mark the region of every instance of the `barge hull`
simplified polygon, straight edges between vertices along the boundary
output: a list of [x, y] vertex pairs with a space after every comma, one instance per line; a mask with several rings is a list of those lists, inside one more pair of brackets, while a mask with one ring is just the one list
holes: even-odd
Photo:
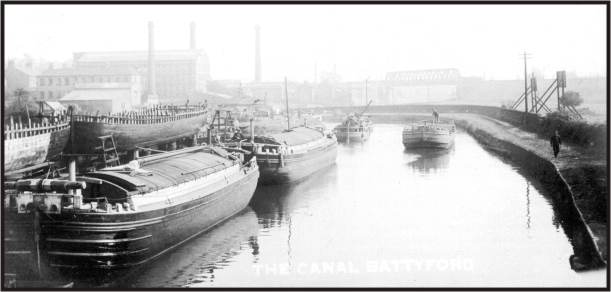
[[56, 131], [15, 139], [5, 139], [4, 144], [5, 156], [4, 171], [8, 172], [24, 168], [29, 166], [36, 165], [55, 158], [63, 151], [69, 139], [70, 131], [70, 127], [65, 127]]
[[336, 136], [338, 141], [343, 142], [347, 142], [349, 137], [350, 142], [351, 141], [363, 142], [369, 139], [370, 133], [368, 132], [362, 133], [364, 132], [352, 132], [348, 133], [342, 132], [336, 132]]
[[333, 143], [323, 148], [305, 154], [287, 155], [283, 156], [283, 163], [276, 158], [268, 158], [264, 155], [257, 155], [257, 162], [259, 165], [261, 176], [260, 180], [262, 184], [283, 184], [300, 180], [310, 175], [335, 163], [337, 154], [337, 144]]
[[96, 122], [74, 121], [75, 135], [75, 148], [75, 153], [91, 154], [95, 151], [95, 147], [100, 146], [100, 139], [97, 137], [112, 135], [118, 152], [132, 150], [138, 147], [147, 147], [163, 143], [167, 143], [182, 138], [190, 138], [194, 136], [205, 123], [205, 115], [200, 115], [192, 117], [160, 123], [148, 124], [111, 124]]
[[[45, 214], [44, 218], [49, 218], [41, 222], [41, 247], [44, 264], [53, 268], [90, 270], [97, 269], [115, 269], [126, 268], [148, 262], [193, 237], [209, 229], [239, 212], [247, 206], [254, 192], [260, 173], [254, 169], [235, 182], [220, 190], [195, 200], [161, 209], [137, 213], [101, 214], [90, 213], [80, 214]], [[7, 214], [7, 217], [15, 216], [26, 222], [31, 222], [32, 214]]]

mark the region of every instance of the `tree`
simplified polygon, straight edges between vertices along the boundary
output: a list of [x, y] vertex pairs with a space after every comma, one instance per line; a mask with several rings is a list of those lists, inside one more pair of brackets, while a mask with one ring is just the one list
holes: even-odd
[[578, 92], [570, 91], [566, 91], [562, 97], [560, 99], [561, 104], [565, 106], [572, 107], [576, 107], [583, 103], [583, 99]]
[[37, 104], [34, 100], [30, 98], [30, 92], [22, 88], [18, 88], [12, 92], [12, 96], [7, 99], [5, 105], [5, 113], [8, 115], [21, 115], [25, 118], [30, 116], [30, 113], [35, 114], [37, 106]]
[[13, 93], [13, 94], [16, 98], [18, 103], [18, 106], [21, 107], [22, 103], [27, 102], [27, 100], [29, 96], [29, 92], [22, 88], [17, 88]]

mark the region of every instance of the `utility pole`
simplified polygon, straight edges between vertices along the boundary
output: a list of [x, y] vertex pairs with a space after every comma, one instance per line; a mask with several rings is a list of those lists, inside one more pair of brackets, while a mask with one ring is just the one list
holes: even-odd
[[365, 79], [365, 100], [363, 104], [367, 104], [366, 103], [368, 99], [368, 81], [369, 77]]
[[289, 110], [288, 93], [287, 78], [285, 75], [285, 92], [286, 102], [287, 120], [287, 131], [291, 130], [290, 129], [290, 115]]
[[531, 56], [525, 51], [523, 52], [524, 68], [524, 97], [525, 109], [525, 113], [527, 113], [529, 112], [528, 105], [528, 83], [527, 66], [527, 62], [528, 56]]

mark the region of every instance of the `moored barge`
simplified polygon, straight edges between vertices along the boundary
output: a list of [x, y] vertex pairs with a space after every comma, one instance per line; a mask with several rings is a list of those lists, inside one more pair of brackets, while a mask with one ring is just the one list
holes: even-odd
[[456, 129], [455, 125], [453, 121], [442, 122], [428, 121], [422, 121], [407, 125], [403, 130], [402, 135], [402, 140], [405, 148], [440, 148], [445, 149], [449, 148], [454, 144], [454, 140]]
[[348, 143], [352, 141], [361, 142], [366, 141], [369, 137], [371, 133], [373, 128], [371, 120], [367, 117], [364, 114], [372, 103], [372, 101], [370, 101], [360, 113], [352, 113], [347, 116], [342, 123], [334, 128], [334, 132], [337, 137], [337, 140], [341, 142], [346, 142]]
[[261, 174], [260, 182], [264, 184], [281, 184], [300, 180], [315, 172], [325, 168], [335, 163], [337, 152], [337, 141], [334, 135], [330, 134], [325, 134], [318, 130], [305, 127], [297, 127], [281, 133], [272, 134], [265, 136], [255, 136], [251, 139], [237, 142], [232, 142], [226, 143], [227, 146], [236, 147], [245, 150], [257, 159]]
[[371, 134], [372, 130], [372, 124], [370, 120], [366, 117], [360, 115], [352, 114], [345, 119], [342, 123], [334, 128], [334, 132], [337, 137], [337, 140], [343, 142], [362, 142], [368, 140]]
[[[254, 192], [259, 176], [259, 171], [255, 159], [243, 160], [241, 153], [231, 154], [219, 148], [198, 146], [165, 153], [152, 155], [133, 160], [128, 164], [83, 174], [70, 180], [22, 180], [5, 183], [5, 188], [9, 189], [4, 201], [6, 235], [4, 244], [7, 263], [32, 263], [53, 268], [82, 269], [112, 269], [125, 268], [145, 263], [237, 213], [246, 207]], [[32, 234], [34, 238], [27, 247], [23, 243]]]

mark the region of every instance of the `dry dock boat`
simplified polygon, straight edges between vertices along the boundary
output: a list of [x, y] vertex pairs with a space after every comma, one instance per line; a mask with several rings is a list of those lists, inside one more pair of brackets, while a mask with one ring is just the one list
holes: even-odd
[[405, 148], [442, 148], [446, 149], [451, 147], [454, 143], [454, 139], [456, 128], [453, 121], [445, 122], [423, 121], [409, 124], [403, 129], [402, 138]]
[[29, 119], [27, 124], [15, 122], [11, 116], [10, 122], [5, 126], [4, 133], [4, 171], [5, 175], [14, 171], [22, 170], [40, 165], [47, 161], [54, 159], [63, 151], [69, 138], [70, 130], [70, 125], [69, 118], [65, 115], [62, 115], [54, 117], [41, 119], [39, 122], [33, 122]]
[[337, 136], [338, 141], [343, 142], [353, 142], [357, 141], [359, 142], [366, 141], [369, 137], [372, 131], [372, 124], [370, 120], [366, 117], [359, 115], [353, 114], [347, 118], [339, 125], [334, 128], [335, 135]]
[[192, 138], [206, 122], [207, 107], [205, 105], [179, 106], [158, 105], [153, 107], [133, 111], [104, 115], [73, 115], [74, 122], [75, 144], [72, 152], [78, 154], [97, 154], [96, 147], [101, 145], [100, 138], [112, 135], [117, 152], [133, 150], [139, 147], [147, 147], [172, 142], [185, 137]]
[[143, 157], [124, 165], [104, 169], [75, 177], [74, 181], [60, 180], [22, 180], [5, 183], [5, 188], [9, 190], [4, 200], [5, 252], [5, 263], [23, 264], [32, 263], [36, 266], [79, 269], [111, 269], [128, 267], [144, 263], [152, 259], [237, 213], [246, 207], [254, 192], [259, 176], [258, 167], [254, 159], [243, 161], [241, 153], [231, 154], [220, 148], [197, 146], [175, 151]]
[[226, 145], [239, 148], [247, 151], [252, 155], [256, 157], [261, 173], [261, 182], [264, 184], [281, 184], [300, 180], [317, 171], [327, 167], [335, 163], [337, 152], [337, 141], [334, 135], [330, 134], [326, 135], [319, 130], [303, 127], [291, 128], [291, 130], [265, 136], [255, 136], [251, 141], [231, 142]]

